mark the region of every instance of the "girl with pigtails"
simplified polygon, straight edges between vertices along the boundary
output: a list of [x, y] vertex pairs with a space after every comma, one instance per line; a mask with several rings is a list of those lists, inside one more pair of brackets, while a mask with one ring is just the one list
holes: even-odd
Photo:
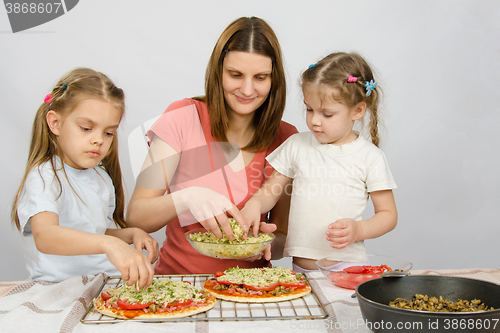
[[[116, 132], [124, 113], [124, 92], [103, 74], [84, 67], [71, 71], [61, 78], [38, 109], [33, 125], [29, 155], [25, 172], [13, 204], [12, 214], [13, 222], [22, 234], [25, 256], [25, 263], [31, 279], [57, 282], [76, 276], [103, 272], [113, 275], [120, 274], [129, 285], [136, 284], [140, 288], [151, 283], [154, 273], [152, 265], [158, 254], [158, 243], [142, 229], [130, 228], [124, 218], [125, 201], [123, 192], [121, 171], [118, 156], [118, 144]], [[148, 258], [142, 252], [143, 248], [148, 251]]]
[[[333, 53], [308, 68], [302, 75], [302, 85], [307, 125], [310, 131], [293, 135], [266, 158], [275, 170], [262, 188], [249, 200], [241, 212], [247, 222], [255, 224], [262, 212], [267, 211], [274, 205], [287, 185], [293, 180], [293, 186], [290, 210], [288, 232], [285, 245], [284, 255], [292, 257], [294, 271], [305, 272], [318, 269], [314, 262], [325, 257], [332, 258], [330, 264], [337, 269], [367, 260], [364, 240], [379, 237], [395, 228], [397, 221], [397, 211], [392, 191], [396, 187], [384, 153], [379, 149], [378, 118], [378, 105], [380, 97], [380, 89], [367, 62], [356, 53]], [[357, 121], [361, 122], [368, 111], [371, 142], [367, 141], [353, 127]], [[366, 220], [361, 219], [370, 196], [374, 206], [374, 215]]]

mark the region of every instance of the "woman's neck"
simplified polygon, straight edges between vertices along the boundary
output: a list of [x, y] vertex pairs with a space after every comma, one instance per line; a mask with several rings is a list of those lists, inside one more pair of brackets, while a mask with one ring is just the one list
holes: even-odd
[[255, 128], [253, 124], [253, 115], [247, 115], [243, 116], [234, 114], [229, 116], [229, 122], [230, 126], [226, 134], [228, 141], [237, 145], [241, 148], [247, 145], [251, 140], [255, 132]]

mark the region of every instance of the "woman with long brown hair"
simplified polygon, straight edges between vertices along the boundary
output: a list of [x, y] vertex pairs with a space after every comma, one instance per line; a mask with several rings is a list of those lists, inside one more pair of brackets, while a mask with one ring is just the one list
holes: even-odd
[[[128, 223], [149, 232], [154, 232], [166, 226], [166, 239], [160, 251], [160, 258], [155, 268], [155, 274], [210, 273], [236, 266], [243, 267], [264, 267], [272, 257], [268, 251], [262, 259], [262, 254], [248, 260], [223, 260], [206, 257], [195, 251], [184, 238], [184, 233], [202, 226], [221, 237], [221, 228], [230, 239], [233, 235], [225, 212], [233, 216], [245, 230], [250, 228], [238, 212], [272, 172], [264, 158], [296, 131], [295, 127], [281, 120], [284, 110], [286, 95], [286, 84], [280, 45], [273, 31], [265, 21], [255, 17], [247, 18], [243, 17], [232, 22], [222, 33], [214, 48], [206, 72], [205, 96], [177, 101], [169, 106], [147, 133], [150, 144], [150, 149], [138, 180], [127, 211]], [[277, 225], [277, 239], [272, 243], [278, 249], [283, 244], [286, 231], [289, 205], [289, 197], [285, 195], [271, 212], [262, 216], [262, 222], [267, 220]], [[274, 231], [273, 227], [263, 224], [262, 231]], [[278, 250], [272, 254], [280, 255]], [[258, 226], [253, 227], [255, 233]]]

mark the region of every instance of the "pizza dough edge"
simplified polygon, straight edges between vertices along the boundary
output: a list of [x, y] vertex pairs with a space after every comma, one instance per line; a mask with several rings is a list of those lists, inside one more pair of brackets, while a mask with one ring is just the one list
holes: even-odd
[[[128, 320], [143, 319], [161, 319], [182, 318], [191, 316], [200, 313], [207, 311], [214, 307], [216, 303], [216, 299], [215, 295], [211, 294], [211, 296], [208, 300], [208, 304], [206, 306], [200, 307], [195, 306], [183, 309], [179, 312], [172, 312], [152, 313], [154, 314], [148, 313], [132, 318], [125, 317], [120, 315], [109, 309], [104, 306], [104, 300], [100, 297], [94, 298], [94, 307], [96, 311], [100, 313], [109, 317]], [[191, 309], [191, 311], [187, 311], [187, 309]]]
[[261, 298], [257, 297], [253, 297], [231, 296], [223, 294], [220, 294], [205, 287], [205, 290], [209, 291], [213, 295], [217, 298], [228, 301], [244, 303], [268, 303], [286, 301], [296, 299], [304, 296], [310, 293], [312, 289], [310, 285], [308, 285], [307, 289], [299, 293], [290, 294], [277, 296], [273, 297], [263, 297]]

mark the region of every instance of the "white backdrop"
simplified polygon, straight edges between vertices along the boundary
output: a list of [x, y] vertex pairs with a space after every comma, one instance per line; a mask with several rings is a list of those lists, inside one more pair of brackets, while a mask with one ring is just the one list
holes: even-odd
[[[332, 51], [357, 51], [374, 65], [379, 83], [385, 94], [382, 113], [385, 126], [382, 143], [398, 186], [395, 195], [399, 213], [399, 223], [395, 230], [381, 238], [367, 241], [368, 252], [398, 256], [412, 261], [416, 269], [499, 267], [500, 201], [499, 155], [495, 137], [500, 119], [500, 2], [483, 0], [415, 1], [390, 0], [380, 1], [300, 0], [208, 1], [126, 1], [84, 0], [62, 17], [24, 32], [12, 34], [5, 9], [0, 7], [0, 110], [3, 124], [0, 139], [3, 156], [0, 163], [0, 281], [25, 279], [28, 275], [24, 267], [20, 236], [10, 223], [10, 206], [26, 163], [32, 121], [36, 110], [59, 77], [74, 67], [85, 66], [104, 72], [126, 92], [127, 113], [119, 131], [121, 161], [129, 196], [134, 185], [127, 143], [128, 135], [140, 124], [158, 115], [174, 100], [203, 94], [205, 68], [213, 46], [222, 30], [233, 20], [242, 16], [257, 16], [266, 20], [276, 32], [283, 48], [288, 81], [288, 99], [284, 119], [306, 132], [298, 80], [300, 72]], [[162, 232], [154, 234], [162, 242]]]

